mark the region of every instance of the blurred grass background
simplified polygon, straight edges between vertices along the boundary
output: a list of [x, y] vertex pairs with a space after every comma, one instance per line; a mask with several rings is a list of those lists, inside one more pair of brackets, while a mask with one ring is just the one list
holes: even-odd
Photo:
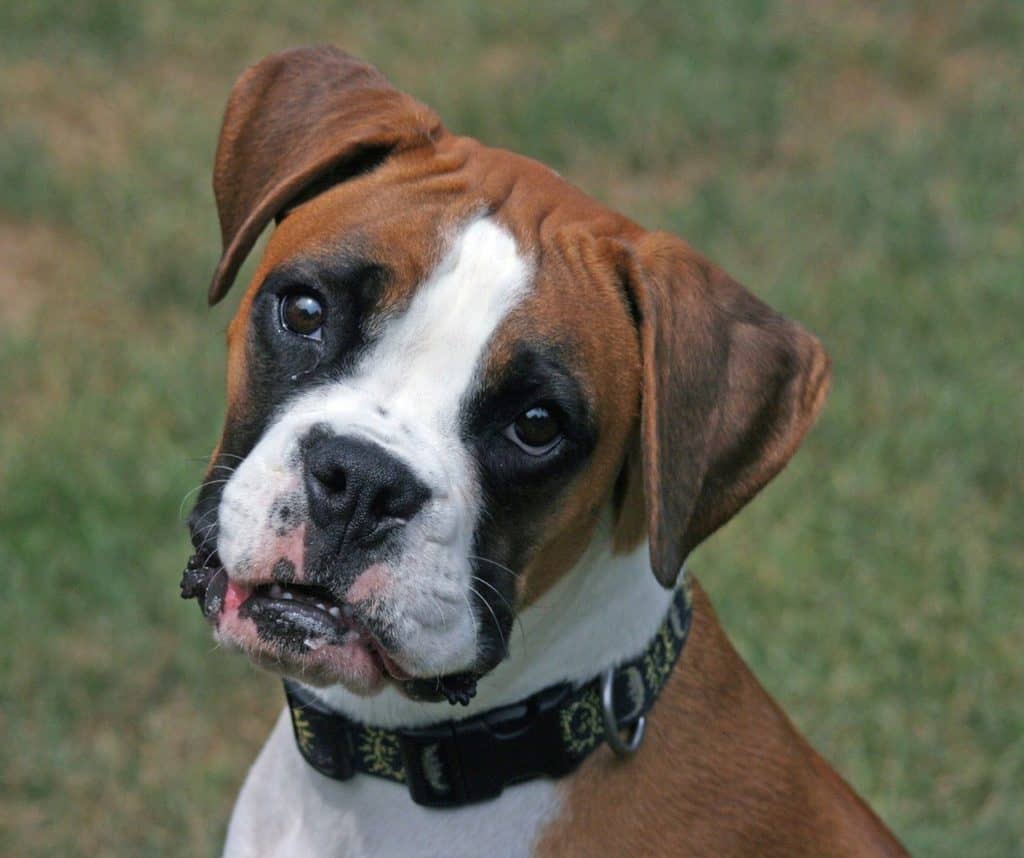
[[300, 43], [330, 41], [363, 56], [440, 112], [449, 127], [540, 158], [603, 200], [649, 226], [676, 230], [773, 304], [820, 334], [835, 360], [835, 387], [823, 418], [783, 477], [697, 556], [695, 565], [741, 652], [800, 727], [919, 855], [1019, 855], [1024, 836], [1024, 623], [1022, 328], [1024, 321], [1024, 4], [1017, 2], [640, 2], [618, 9], [584, 2], [479, 4], [462, 0], [376, 4], [95, 0], [72, 4], [38, 0], [0, 9], [0, 467], [0, 854], [210, 854], [218, 848], [234, 795], [281, 702], [277, 682], [213, 648], [196, 609], [177, 599], [178, 574], [189, 550], [178, 505], [200, 476], [222, 419], [223, 333], [234, 302], [207, 312], [204, 293], [220, 247], [209, 177], [221, 111], [235, 74], [267, 53]]

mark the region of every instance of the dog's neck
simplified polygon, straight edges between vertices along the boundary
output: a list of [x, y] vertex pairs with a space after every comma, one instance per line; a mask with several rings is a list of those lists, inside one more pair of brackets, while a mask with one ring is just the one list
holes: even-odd
[[651, 572], [646, 542], [628, 554], [614, 554], [608, 528], [600, 525], [582, 559], [544, 595], [521, 613], [513, 629], [507, 659], [479, 681], [477, 694], [468, 707], [452, 708], [449, 704], [412, 701], [390, 686], [374, 697], [359, 697], [338, 686], [313, 690], [327, 705], [361, 724], [390, 728], [418, 726], [462, 717], [515, 702], [560, 682], [582, 682], [597, 676], [601, 671], [641, 652], [655, 634], [667, 611], [673, 593], [660, 586]]

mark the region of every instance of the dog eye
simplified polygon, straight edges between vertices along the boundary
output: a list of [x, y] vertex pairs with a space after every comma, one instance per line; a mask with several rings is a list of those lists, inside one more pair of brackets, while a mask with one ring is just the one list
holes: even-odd
[[314, 340], [320, 340], [325, 314], [324, 306], [316, 297], [304, 292], [291, 292], [282, 296], [280, 300], [280, 318], [282, 326], [289, 331]]
[[522, 413], [504, 429], [503, 435], [525, 452], [534, 456], [544, 455], [556, 447], [563, 437], [559, 421], [551, 409], [543, 405], [535, 405]]

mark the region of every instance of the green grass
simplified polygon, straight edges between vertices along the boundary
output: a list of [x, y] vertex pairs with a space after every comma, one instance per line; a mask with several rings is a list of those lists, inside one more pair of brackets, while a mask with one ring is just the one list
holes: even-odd
[[365, 56], [440, 112], [451, 128], [542, 158], [596, 196], [646, 224], [676, 230], [773, 304], [818, 332], [834, 358], [836, 379], [825, 415], [787, 472], [694, 560], [743, 656], [800, 727], [921, 855], [1016, 855], [1024, 838], [1024, 622], [1024, 470], [1021, 324], [1024, 319], [1024, 71], [1024, 5], [1014, 2], [773, 3], [743, 0], [632, 4], [628, 13], [575, 0], [559, 4], [503, 3], [276, 4], [95, 2], [7, 4], [0, 16], [0, 561], [5, 587], [0, 612], [0, 854], [210, 854], [219, 843], [234, 794], [280, 703], [276, 682], [213, 648], [194, 608], [177, 600], [177, 577], [188, 550], [178, 502], [198, 480], [222, 418], [223, 336], [231, 307], [207, 312], [203, 294], [219, 248], [208, 175], [221, 111], [235, 73], [264, 54], [297, 43], [332, 41]]

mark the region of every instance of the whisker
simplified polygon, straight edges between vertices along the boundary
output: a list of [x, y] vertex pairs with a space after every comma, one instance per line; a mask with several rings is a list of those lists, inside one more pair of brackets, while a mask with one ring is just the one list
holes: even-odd
[[433, 602], [439, 618], [440, 623], [443, 628], [447, 629], [447, 622], [441, 603], [436, 594], [432, 593], [428, 593], [428, 594]]
[[521, 635], [525, 654], [527, 647], [526, 635], [525, 628], [517, 612], [507, 598], [494, 585], [482, 578], [476, 575], [471, 575], [471, 578], [486, 586], [494, 592], [504, 603], [508, 608], [514, 622], [519, 628]]
[[504, 654], [508, 655], [508, 645], [500, 626], [498, 619], [493, 609], [487, 600], [470, 584], [469, 591], [479, 599], [487, 608], [491, 615], [498, 633], [501, 640]]
[[503, 601], [510, 611], [514, 613], [512, 606], [507, 599], [494, 585], [477, 575], [471, 575], [470, 577], [491, 589]]
[[184, 505], [193, 494], [208, 486], [226, 483], [229, 482], [230, 478], [226, 478], [224, 479], [204, 481], [187, 492], [182, 499], [179, 505], [178, 515], [179, 519], [181, 518]]
[[207, 537], [217, 526], [219, 521], [215, 520], [201, 529], [197, 529], [193, 535], [198, 538], [201, 546], [206, 542]]
[[477, 627], [476, 615], [469, 600], [469, 598], [466, 592], [462, 590], [461, 595], [462, 595], [472, 622], [475, 631]]
[[468, 554], [469, 559], [477, 560], [481, 562], [487, 563], [514, 577], [518, 577], [520, 573], [515, 571], [508, 567], [496, 561], [478, 555]]
[[[209, 479], [202, 482], [194, 488], [190, 488], [185, 492], [185, 496], [178, 505], [178, 518], [181, 518], [181, 509], [189, 498], [205, 488], [209, 485], [219, 485], [225, 482], [229, 482], [231, 478], [229, 476], [222, 479]], [[229, 475], [234, 472], [234, 468], [228, 468], [224, 466]]]
[[214, 515], [219, 511], [219, 507], [215, 506], [203, 513], [195, 523], [195, 527], [197, 528], [212, 515]]
[[216, 471], [225, 471], [229, 474], [233, 473], [237, 470], [237, 466], [224, 464], [215, 464], [210, 469], [211, 472]]

